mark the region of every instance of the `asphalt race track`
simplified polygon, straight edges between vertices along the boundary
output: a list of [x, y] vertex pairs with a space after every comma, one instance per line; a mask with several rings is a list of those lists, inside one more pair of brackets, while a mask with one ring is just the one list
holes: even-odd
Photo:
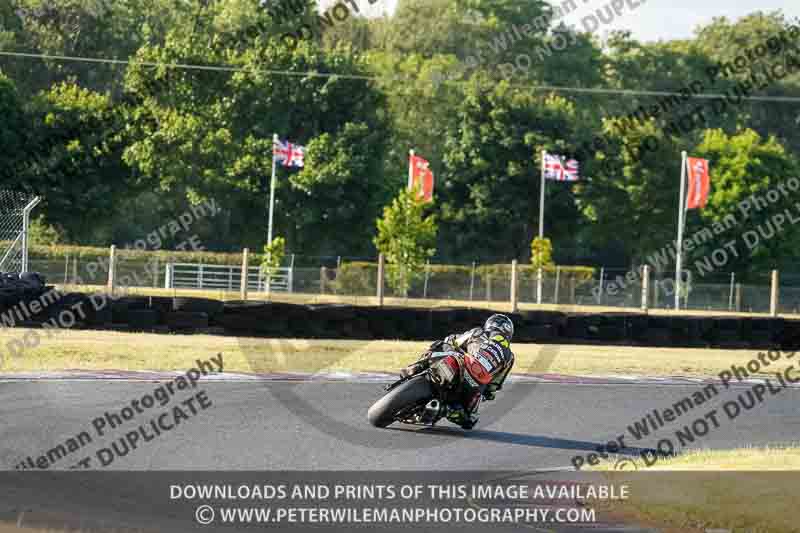
[[[800, 398], [799, 388], [784, 389], [730, 421], [720, 406], [749, 388], [720, 389], [719, 395], [641, 440], [634, 440], [626, 428], [654, 409], [664, 409], [701, 389], [701, 385], [617, 384], [591, 385], [569, 383], [549, 384], [510, 383], [495, 401], [482, 405], [479, 427], [468, 433], [444, 421], [434, 429], [408, 426], [379, 430], [367, 425], [366, 409], [382, 393], [380, 383], [282, 382], [204, 382], [197, 389], [182, 391], [163, 407], [152, 407], [100, 438], [91, 423], [107, 411], [118, 411], [159, 385], [153, 382], [95, 381], [38, 381], [0, 382], [0, 416], [3, 421], [0, 457], [3, 469], [12, 469], [29, 456], [34, 459], [85, 430], [93, 441], [54, 462], [52, 468], [66, 468], [91, 455], [93, 468], [140, 470], [528, 470], [570, 468], [573, 456], [587, 453], [624, 434], [625, 453], [634, 455], [643, 448], [654, 447], [660, 438], [668, 437], [677, 442], [674, 432], [716, 408], [719, 425], [695, 441], [692, 447], [723, 448], [795, 442], [800, 418], [796, 407]], [[147, 424], [202, 389], [210, 406], [202, 409], [194, 402], [195, 415], [187, 405], [181, 408], [186, 415], [176, 426], [171, 413], [164, 423], [171, 429], [136, 445], [136, 449], [113, 457], [106, 452], [107, 465], [99, 465], [95, 454], [99, 448], [109, 448], [127, 432]]]

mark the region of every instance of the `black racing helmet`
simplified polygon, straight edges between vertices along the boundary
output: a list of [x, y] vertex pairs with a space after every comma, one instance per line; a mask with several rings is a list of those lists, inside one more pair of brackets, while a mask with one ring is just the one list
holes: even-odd
[[487, 319], [484, 325], [484, 330], [488, 332], [498, 332], [506, 338], [509, 342], [512, 340], [514, 332], [514, 326], [512, 320], [504, 314], [494, 314]]

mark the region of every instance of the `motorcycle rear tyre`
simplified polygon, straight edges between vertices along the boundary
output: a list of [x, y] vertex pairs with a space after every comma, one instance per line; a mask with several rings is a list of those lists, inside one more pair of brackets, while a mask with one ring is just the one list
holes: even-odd
[[368, 411], [369, 422], [375, 427], [384, 428], [394, 422], [397, 414], [403, 409], [410, 406], [424, 404], [434, 397], [433, 387], [425, 373], [413, 378], [392, 390], [373, 404]]

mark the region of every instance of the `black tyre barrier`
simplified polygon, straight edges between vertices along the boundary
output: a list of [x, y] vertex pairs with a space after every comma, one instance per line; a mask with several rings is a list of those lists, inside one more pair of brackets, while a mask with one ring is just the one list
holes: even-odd
[[152, 330], [154, 328], [158, 325], [160, 314], [158, 311], [150, 309], [138, 309], [136, 310], [129, 310], [127, 314], [128, 320], [128, 325], [131, 330], [138, 331]]
[[264, 311], [270, 304], [265, 302], [246, 300], [234, 300], [232, 301], [225, 301], [223, 304], [223, 313], [227, 315], [233, 313], [247, 313], [257, 310]]
[[106, 305], [98, 306], [96, 309], [94, 305], [89, 305], [85, 310], [87, 317], [87, 323], [92, 326], [97, 327], [103, 327], [112, 324], [112, 312], [110, 303], [106, 303]]
[[150, 309], [158, 312], [160, 317], [165, 313], [173, 311], [173, 297], [151, 296], [149, 299], [148, 309]]
[[174, 311], [165, 314], [164, 321], [167, 326], [174, 330], [188, 330], [203, 329], [209, 326], [208, 314], [200, 312], [194, 312]]
[[[227, 334], [241, 336], [331, 339], [373, 339], [431, 341], [481, 325], [495, 311], [470, 308], [421, 308], [358, 306], [335, 304], [300, 305], [275, 302], [234, 301], [224, 302], [200, 298], [145, 297], [122, 297], [115, 300], [98, 294], [90, 296], [82, 293], [47, 293], [52, 287], [40, 289], [0, 290], [0, 313], [17, 320], [4, 319], [4, 324], [35, 327], [79, 306], [83, 313], [65, 327], [108, 327], [113, 324], [127, 325], [130, 330], [186, 331], [206, 329], [211, 325], [219, 327]], [[637, 313], [565, 313], [554, 311], [525, 311], [509, 315], [515, 323], [515, 342], [540, 343], [588, 343], [651, 346], [743, 348], [761, 349], [778, 348], [791, 350], [800, 349], [800, 320], [765, 317], [735, 317], [648, 315]], [[50, 302], [32, 313], [32, 302]], [[29, 310], [20, 315], [20, 308]]]
[[128, 322], [128, 301], [108, 301], [104, 307], [109, 307], [111, 312], [112, 323], [117, 324], [124, 324]]
[[129, 310], [140, 310], [149, 309], [151, 297], [147, 296], [124, 296], [119, 298], [115, 301], [125, 304]]
[[210, 316], [216, 315], [222, 313], [224, 309], [224, 303], [219, 300], [208, 299], [204, 298], [182, 297], [175, 297], [173, 300], [173, 311], [196, 312], [200, 312], [208, 314]]

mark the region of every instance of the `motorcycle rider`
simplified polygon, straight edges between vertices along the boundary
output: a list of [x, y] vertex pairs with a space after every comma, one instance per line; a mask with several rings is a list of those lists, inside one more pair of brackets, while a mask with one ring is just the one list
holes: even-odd
[[483, 327], [474, 328], [459, 335], [451, 334], [443, 340], [434, 342], [420, 360], [401, 371], [401, 376], [406, 377], [416, 374], [430, 366], [430, 358], [442, 353], [455, 351], [464, 354], [464, 393], [462, 405], [448, 412], [447, 419], [465, 429], [471, 429], [478, 421], [478, 409], [482, 397], [486, 401], [494, 400], [496, 391], [500, 390], [514, 363], [514, 355], [510, 348], [510, 343], [513, 337], [514, 325], [510, 318], [501, 314], [495, 314], [487, 319]]

